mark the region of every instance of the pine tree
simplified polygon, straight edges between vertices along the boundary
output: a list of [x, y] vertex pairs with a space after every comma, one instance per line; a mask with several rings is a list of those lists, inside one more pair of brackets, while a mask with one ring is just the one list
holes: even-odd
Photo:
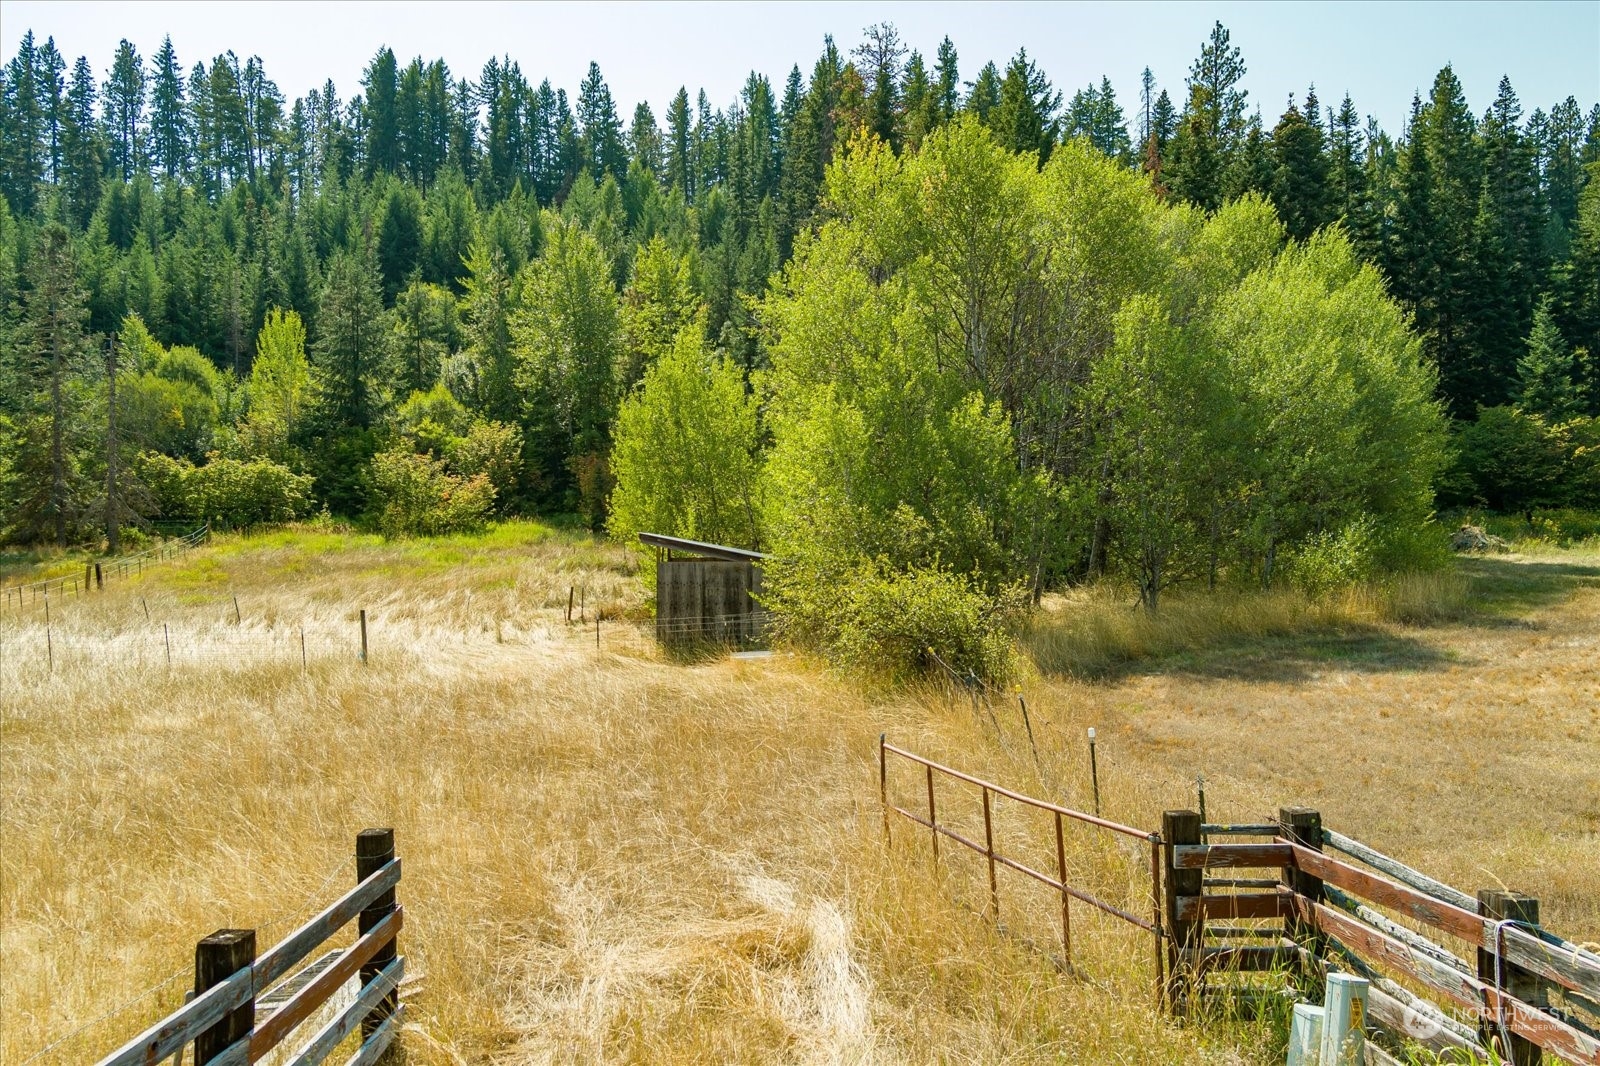
[[1553, 310], [1565, 338], [1584, 355], [1584, 385], [1591, 413], [1600, 415], [1600, 172], [1600, 167], [1590, 164], [1590, 179], [1579, 198], [1578, 213], [1574, 227], [1570, 258], [1556, 273], [1556, 302]]
[[87, 59], [80, 57], [74, 68], [63, 127], [63, 164], [62, 185], [66, 209], [75, 224], [81, 228], [87, 226], [99, 203], [104, 159], [103, 144], [95, 115], [96, 93], [92, 72]]
[[1162, 158], [1161, 179], [1174, 195], [1207, 211], [1214, 211], [1221, 206], [1223, 195], [1223, 178], [1225, 163], [1217, 138], [1208, 129], [1203, 86], [1192, 86], [1190, 101]]
[[669, 106], [667, 114], [667, 138], [665, 146], [665, 180], [668, 187], [682, 190], [687, 201], [692, 203], [694, 199], [693, 172], [691, 153], [692, 131], [692, 118], [686, 88], [680, 87]]
[[951, 121], [959, 111], [961, 102], [959, 92], [960, 81], [958, 56], [955, 47], [947, 35], [941, 41], [936, 53], [934, 70], [936, 83], [936, 103], [939, 110], [941, 123]]
[[142, 117], [145, 101], [145, 73], [136, 49], [124, 38], [120, 43], [104, 87], [103, 94], [107, 132], [111, 148], [111, 161], [125, 181], [131, 179], [136, 168], [143, 166], [142, 132]]
[[628, 150], [631, 157], [653, 176], [663, 173], [663, 158], [662, 135], [649, 104], [642, 101], [636, 106], [628, 137]]
[[1272, 143], [1263, 130], [1259, 115], [1251, 117], [1243, 144], [1235, 154], [1224, 172], [1222, 180], [1224, 200], [1231, 200], [1252, 194], [1271, 199], [1277, 178], [1277, 169], [1273, 153]]
[[1517, 376], [1520, 387], [1519, 404], [1524, 411], [1542, 416], [1549, 423], [1563, 422], [1583, 412], [1581, 384], [1574, 355], [1564, 342], [1551, 311], [1552, 300], [1547, 296], [1535, 311], [1525, 350], [1517, 364]]
[[462, 302], [466, 362], [471, 371], [469, 381], [452, 385], [453, 390], [487, 418], [504, 422], [517, 422], [520, 417], [520, 400], [514, 384], [511, 346], [510, 319], [514, 306], [513, 285], [501, 253], [481, 237], [474, 242], [467, 261], [466, 292]]
[[334, 427], [368, 428], [374, 424], [380, 407], [382, 375], [387, 361], [387, 338], [379, 277], [369, 257], [340, 250], [329, 262], [320, 300], [317, 320], [318, 342], [313, 353], [322, 418]]
[[82, 432], [80, 403], [72, 381], [83, 371], [91, 348], [86, 326], [88, 295], [78, 283], [78, 270], [69, 233], [60, 225], [49, 224], [39, 233], [28, 267], [30, 287], [24, 296], [18, 354], [26, 361], [22, 379], [36, 384], [22, 423], [23, 441], [18, 463], [24, 492], [9, 523], [8, 535], [25, 540], [49, 536], [62, 548], [76, 535], [83, 515], [85, 487], [76, 453]]
[[1132, 147], [1123, 113], [1108, 78], [1103, 77], [1098, 86], [1091, 83], [1088, 87], [1075, 93], [1068, 106], [1063, 127], [1063, 137], [1082, 137], [1107, 156], [1120, 162], [1129, 162], [1132, 157]]
[[778, 133], [780, 142], [786, 141], [799, 114], [805, 91], [804, 79], [797, 63], [791, 67], [785, 82], [785, 89], [779, 110]]
[[1015, 152], [1037, 152], [1041, 168], [1048, 161], [1051, 149], [1058, 140], [1060, 126], [1057, 117], [1061, 104], [1061, 94], [1052, 90], [1050, 82], [1027, 56], [1025, 49], [1021, 49], [1008, 65], [997, 102], [988, 115], [988, 123], [1002, 146]]
[[900, 111], [900, 71], [907, 49], [893, 24], [884, 22], [866, 28], [864, 41], [852, 53], [860, 62], [858, 69], [866, 80], [869, 128], [884, 142], [898, 148], [900, 142], [897, 119]]
[[215, 193], [220, 194], [223, 188], [247, 177], [251, 166], [249, 116], [241, 86], [241, 73], [236, 55], [230, 51], [214, 59], [209, 72], [205, 97], [210, 116], [211, 147], [215, 170], [220, 178]]
[[1336, 115], [1330, 111], [1329, 182], [1334, 216], [1338, 218], [1350, 218], [1358, 212], [1365, 197], [1364, 150], [1359, 116], [1350, 97], [1346, 93]]
[[936, 94], [920, 53], [913, 50], [907, 63], [904, 85], [902, 90], [903, 110], [900, 127], [902, 142], [906, 148], [915, 149], [929, 133], [939, 125], [941, 120]]
[[63, 146], [62, 137], [67, 108], [65, 74], [66, 64], [50, 37], [37, 52], [37, 67], [34, 80], [42, 123], [42, 154], [46, 180], [53, 184], [59, 184], [62, 178]]
[[1219, 22], [1215, 23], [1210, 36], [1191, 68], [1189, 79], [1191, 105], [1201, 117], [1201, 128], [1212, 139], [1214, 151], [1223, 158], [1240, 144], [1246, 132], [1245, 114], [1247, 93], [1238, 87], [1246, 72], [1240, 49], [1232, 45], [1229, 31]]
[[1308, 98], [1305, 115], [1292, 102], [1273, 131], [1272, 152], [1274, 165], [1271, 198], [1290, 236], [1304, 241], [1317, 229], [1333, 219], [1332, 198], [1328, 177], [1328, 161], [1324, 152], [1321, 126], [1309, 117], [1315, 114], [1315, 95]]
[[396, 57], [392, 49], [383, 46], [375, 55], [364, 72], [362, 83], [365, 89], [364, 110], [367, 126], [365, 162], [365, 172], [369, 178], [378, 172], [397, 173], [400, 168], [398, 97], [398, 70]]
[[423, 207], [420, 194], [409, 184], [395, 183], [390, 186], [379, 213], [374, 231], [376, 264], [382, 281], [384, 303], [391, 304], [416, 270], [421, 259], [423, 247]]
[[1483, 180], [1472, 237], [1476, 270], [1470, 331], [1481, 378], [1482, 402], [1492, 403], [1501, 400], [1531, 325], [1536, 295], [1549, 269], [1544, 256], [1544, 220], [1533, 148], [1521, 130], [1521, 107], [1508, 79], [1502, 78], [1496, 100], [1479, 126]]
[[190, 132], [186, 115], [183, 76], [170, 37], [166, 36], [153, 61], [153, 69], [150, 76], [151, 89], [150, 148], [152, 162], [159, 167], [167, 180], [172, 180], [187, 172]]
[[967, 83], [968, 91], [964, 104], [964, 110], [976, 116], [980, 122], [988, 124], [991, 112], [999, 105], [1002, 80], [998, 69], [991, 60], [981, 69], [975, 81]]
[[607, 173], [620, 182], [626, 178], [627, 156], [623, 143], [621, 125], [610, 90], [603, 79], [597, 63], [591, 62], [587, 75], [580, 89], [577, 107], [577, 120], [581, 132], [579, 169], [588, 168], [593, 179], [599, 183]]
[[1429, 233], [1404, 233], [1397, 227], [1396, 240], [1426, 242], [1407, 252], [1408, 257], [1424, 256], [1433, 266], [1430, 289], [1423, 297], [1428, 323], [1425, 343], [1440, 367], [1440, 394], [1458, 417], [1471, 413], [1484, 396], [1486, 383], [1472, 348], [1472, 329], [1481, 296], [1474, 292], [1478, 274], [1474, 236], [1482, 187], [1482, 164], [1475, 136], [1475, 123], [1453, 70], [1447, 65], [1437, 74], [1427, 103], [1416, 111], [1407, 137], [1417, 140], [1426, 155], [1429, 177], [1429, 207], [1432, 223]]
[[43, 182], [45, 173], [44, 122], [37, 89], [38, 55], [32, 30], [24, 33], [16, 55], [7, 66], [0, 99], [4, 106], [5, 123], [0, 138], [0, 180], [0, 191], [20, 215], [31, 214], [36, 204], [39, 185]]

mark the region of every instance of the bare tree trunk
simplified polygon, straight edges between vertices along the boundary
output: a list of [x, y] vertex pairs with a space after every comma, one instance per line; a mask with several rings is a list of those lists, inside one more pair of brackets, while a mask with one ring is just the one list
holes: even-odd
[[52, 437], [51, 452], [52, 478], [51, 501], [58, 548], [67, 547], [67, 528], [66, 519], [67, 497], [64, 427], [65, 418], [63, 384], [65, 361], [61, 348], [60, 326], [58, 321], [51, 333], [51, 375]]
[[114, 331], [110, 337], [107, 352], [108, 391], [107, 422], [107, 449], [106, 460], [107, 470], [105, 516], [108, 554], [114, 555], [118, 552], [120, 544], [121, 501], [118, 495], [117, 478], [118, 442], [117, 438], [116, 409], [117, 336]]

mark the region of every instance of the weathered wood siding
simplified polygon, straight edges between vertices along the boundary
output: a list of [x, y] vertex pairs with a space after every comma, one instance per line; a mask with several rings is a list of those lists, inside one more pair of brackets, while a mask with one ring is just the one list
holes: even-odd
[[657, 609], [656, 632], [658, 640], [666, 643], [700, 639], [741, 642], [758, 639], [764, 631], [764, 611], [753, 597], [761, 591], [761, 570], [755, 563], [697, 559], [661, 561], [657, 570]]

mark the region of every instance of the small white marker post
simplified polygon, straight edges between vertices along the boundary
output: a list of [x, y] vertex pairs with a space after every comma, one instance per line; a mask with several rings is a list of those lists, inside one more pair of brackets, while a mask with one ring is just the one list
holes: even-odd
[[1091, 775], [1094, 809], [1096, 817], [1100, 817], [1100, 801], [1098, 785], [1096, 754], [1096, 731], [1094, 727], [1088, 727], [1087, 733], [1091, 765]]
[[1287, 1053], [1287, 1066], [1315, 1066], [1319, 1055], [1324, 1021], [1324, 1007], [1309, 1003], [1296, 1003], [1294, 1007]]
[[1343, 973], [1333, 973], [1326, 978], [1323, 1028], [1318, 1063], [1322, 1066], [1358, 1066], [1364, 1061], [1365, 1023], [1369, 984], [1366, 979]]

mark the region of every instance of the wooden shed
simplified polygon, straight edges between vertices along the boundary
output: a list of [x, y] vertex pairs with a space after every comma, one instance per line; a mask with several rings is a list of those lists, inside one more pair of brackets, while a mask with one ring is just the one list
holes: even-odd
[[767, 613], [756, 599], [762, 589], [762, 553], [644, 532], [638, 534], [641, 542], [656, 549], [656, 635], [659, 642], [666, 643], [706, 640], [744, 644], [760, 641], [765, 634]]

